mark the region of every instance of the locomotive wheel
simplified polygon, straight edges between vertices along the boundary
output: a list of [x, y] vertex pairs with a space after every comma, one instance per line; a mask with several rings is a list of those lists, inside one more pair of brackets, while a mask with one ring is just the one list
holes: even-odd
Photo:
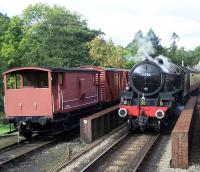
[[132, 130], [132, 120], [130, 119], [129, 118], [127, 122], [128, 126], [127, 124], [128, 128], [128, 131], [131, 132]]
[[129, 133], [130, 132], [133, 132], [135, 129], [135, 123], [133, 119], [131, 118], [129, 118], [127, 122], [128, 126], [127, 124], [128, 128]]
[[30, 139], [32, 136], [33, 132], [31, 131], [23, 131], [22, 133], [23, 137], [28, 138], [26, 139]]

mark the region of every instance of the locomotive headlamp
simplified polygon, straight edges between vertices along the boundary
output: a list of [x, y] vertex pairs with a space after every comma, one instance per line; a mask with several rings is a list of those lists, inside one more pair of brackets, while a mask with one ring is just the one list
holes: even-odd
[[127, 103], [127, 100], [124, 100], [123, 103], [125, 105], [127, 105], [128, 101]]
[[146, 102], [145, 97], [143, 92], [143, 95], [142, 95], [140, 104], [144, 106], [146, 105]]
[[127, 115], [127, 110], [124, 108], [120, 108], [118, 111], [118, 115], [123, 118]]
[[164, 111], [160, 110], [157, 110], [155, 114], [155, 115], [158, 119], [162, 119], [164, 116]]
[[128, 92], [130, 88], [128, 86], [125, 88]]
[[160, 101], [160, 106], [163, 106], [163, 102], [161, 98]]

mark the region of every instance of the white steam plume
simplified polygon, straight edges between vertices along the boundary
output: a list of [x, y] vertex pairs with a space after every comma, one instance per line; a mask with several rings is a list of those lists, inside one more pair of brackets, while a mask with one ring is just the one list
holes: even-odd
[[133, 57], [129, 58], [129, 60], [132, 60], [136, 62], [137, 63], [146, 59], [153, 61], [153, 59], [150, 55], [150, 54], [154, 54], [155, 52], [155, 50], [154, 49], [151, 41], [144, 38], [137, 38], [136, 41], [137, 41], [136, 43], [138, 47], [137, 54]]

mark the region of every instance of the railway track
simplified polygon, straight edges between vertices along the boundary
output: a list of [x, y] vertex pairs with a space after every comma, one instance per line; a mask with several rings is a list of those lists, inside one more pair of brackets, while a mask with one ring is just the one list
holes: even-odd
[[81, 170], [82, 172], [91, 171], [113, 171], [111, 172], [118, 171], [136, 171], [143, 160], [151, 148], [157, 140], [159, 137], [159, 135], [145, 134], [137, 134], [133, 135], [128, 135], [117, 142], [101, 154], [94, 160], [87, 165], [86, 167]]
[[[14, 146], [15, 145], [20, 144], [24, 142], [28, 142], [30, 139], [27, 139], [22, 136], [19, 136], [17, 131], [16, 133], [4, 135], [0, 136], [0, 151], [7, 148], [8, 147]], [[36, 139], [39, 137], [36, 135], [34, 135], [31, 139]]]
[[101, 143], [98, 143], [89, 149], [81, 153], [76, 157], [72, 159], [65, 164], [65, 165], [66, 166], [56, 170], [48, 170], [51, 171], [56, 171], [60, 170], [64, 172], [71, 171], [69, 172], [74, 171], [74, 172], [79, 171], [113, 171], [129, 171], [131, 168], [131, 171], [136, 171], [139, 166], [151, 148], [158, 139], [160, 135], [146, 134], [139, 134], [131, 135], [127, 133], [129, 132], [122, 132], [121, 136], [112, 140], [115, 140], [111, 142], [103, 147], [103, 151], [98, 151], [97, 148]]
[[19, 143], [21, 144], [12, 144], [6, 147], [5, 147], [0, 150], [0, 172], [2, 168], [3, 170], [3, 166], [8, 163], [11, 162], [16, 159], [22, 158], [23, 156], [33, 152], [51, 144], [57, 141], [56, 140], [56, 139], [49, 138], [45, 140], [44, 139], [40, 139], [36, 138], [38, 139], [26, 140], [23, 141]]
[[13, 130], [13, 131], [8, 132], [4, 134], [0, 134], [0, 138], [7, 137], [11, 136], [16, 135], [18, 134], [17, 130]]
[[10, 135], [8, 136], [0, 136], [0, 150], [5, 148], [14, 144], [17, 144], [18, 140], [18, 136], [16, 135]]
[[[62, 170], [67, 171], [73, 171], [74, 167], [76, 169], [80, 167], [80, 164], [82, 164], [85, 162], [87, 165], [91, 159], [93, 160], [95, 155], [96, 158], [96, 154], [102, 153], [105, 149], [105, 146], [107, 146], [119, 139], [119, 138], [124, 137], [127, 135], [127, 128], [125, 124], [123, 124], [108, 134], [104, 136], [90, 144], [85, 146], [80, 152], [74, 155], [70, 156], [61, 162], [56, 165], [52, 167], [49, 167], [48, 172], [54, 172]], [[80, 170], [76, 170], [74, 171], [78, 171]]]

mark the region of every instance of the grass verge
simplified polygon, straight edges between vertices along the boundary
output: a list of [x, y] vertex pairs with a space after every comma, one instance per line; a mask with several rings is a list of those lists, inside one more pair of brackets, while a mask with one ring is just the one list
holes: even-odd
[[[0, 134], [4, 134], [5, 133], [10, 132], [10, 125], [8, 124], [9, 125], [4, 125], [2, 122], [3, 117], [3, 113], [1, 111], [0, 114]], [[12, 124], [11, 126], [11, 130], [13, 130], [14, 129]]]
[[[8, 125], [0, 124], [0, 134], [2, 134], [6, 133], [10, 131], [10, 125]], [[12, 128], [11, 127], [11, 129], [12, 129]]]

